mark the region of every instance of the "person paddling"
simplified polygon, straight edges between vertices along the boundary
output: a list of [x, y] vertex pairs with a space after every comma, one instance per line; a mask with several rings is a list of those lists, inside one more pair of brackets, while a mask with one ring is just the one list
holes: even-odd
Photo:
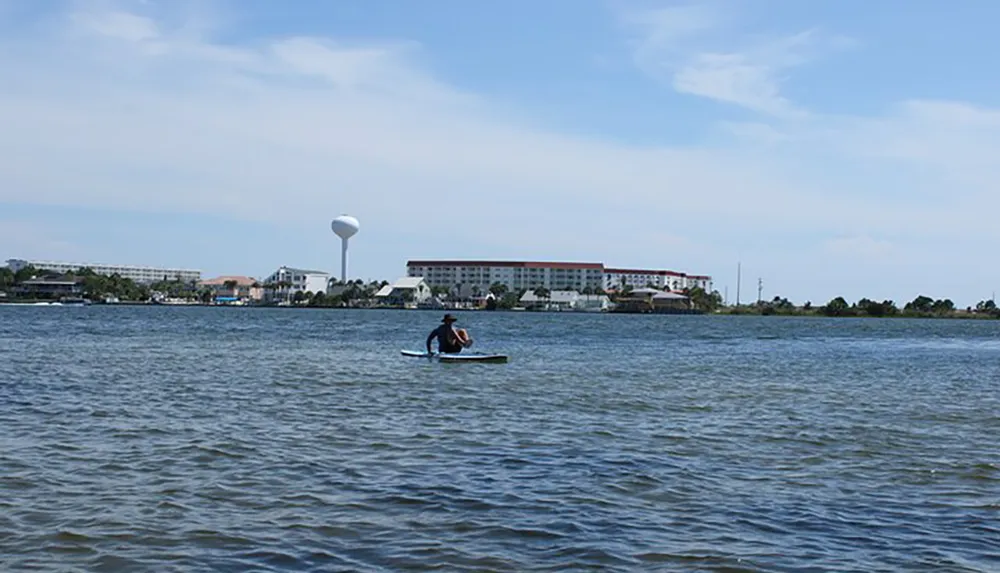
[[459, 354], [463, 349], [471, 346], [473, 342], [467, 331], [464, 329], [454, 327], [454, 323], [458, 320], [450, 314], [446, 314], [442, 320], [442, 324], [433, 330], [428, 336], [426, 342], [427, 353], [432, 355], [431, 344], [436, 337], [438, 341], [438, 352], [444, 354]]

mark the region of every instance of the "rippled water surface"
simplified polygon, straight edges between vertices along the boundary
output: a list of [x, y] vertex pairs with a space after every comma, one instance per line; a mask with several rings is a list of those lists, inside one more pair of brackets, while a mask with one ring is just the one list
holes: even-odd
[[676, 571], [1000, 571], [1000, 322], [492, 313], [465, 313], [460, 317], [476, 338], [476, 349], [510, 353], [509, 364], [441, 364], [400, 356], [400, 348], [419, 349], [440, 316], [423, 312], [127, 307], [46, 308], [0, 306], [0, 570], [189, 571], [526, 571], [533, 570]]

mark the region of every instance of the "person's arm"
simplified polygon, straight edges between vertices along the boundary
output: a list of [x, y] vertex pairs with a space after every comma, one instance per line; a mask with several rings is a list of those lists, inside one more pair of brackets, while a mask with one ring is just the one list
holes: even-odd
[[431, 344], [433, 340], [437, 334], [437, 329], [431, 331], [426, 340], [426, 349], [428, 354], [432, 354]]

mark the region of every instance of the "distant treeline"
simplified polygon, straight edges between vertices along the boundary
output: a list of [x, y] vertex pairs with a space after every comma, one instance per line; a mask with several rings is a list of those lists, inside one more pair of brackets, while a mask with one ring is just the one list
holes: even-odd
[[879, 301], [863, 298], [853, 304], [848, 302], [842, 297], [837, 297], [822, 306], [814, 306], [810, 301], [798, 307], [786, 298], [776, 296], [771, 300], [748, 305], [732, 306], [721, 308], [716, 312], [723, 314], [747, 314], [801, 316], [854, 317], [897, 317], [920, 318], [1000, 318], [1000, 312], [994, 300], [982, 300], [974, 307], [958, 309], [951, 299], [935, 299], [922, 295], [900, 307], [892, 300]]

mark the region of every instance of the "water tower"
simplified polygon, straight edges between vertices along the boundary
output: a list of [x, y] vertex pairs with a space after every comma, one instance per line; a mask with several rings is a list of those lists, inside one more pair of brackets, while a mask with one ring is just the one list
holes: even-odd
[[341, 238], [342, 242], [341, 282], [346, 283], [347, 279], [348, 244], [350, 238], [356, 234], [360, 228], [360, 224], [356, 218], [346, 215], [341, 215], [333, 220], [331, 224], [332, 231]]

